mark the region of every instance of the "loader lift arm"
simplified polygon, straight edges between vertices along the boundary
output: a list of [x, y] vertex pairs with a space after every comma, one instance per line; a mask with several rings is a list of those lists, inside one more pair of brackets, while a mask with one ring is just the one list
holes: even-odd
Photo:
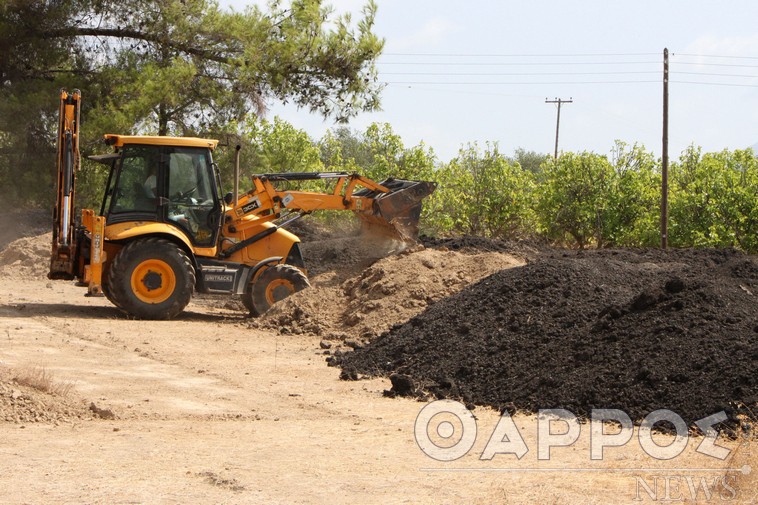
[[[283, 212], [309, 213], [318, 210], [349, 210], [357, 214], [362, 221], [370, 226], [381, 229], [385, 234], [403, 240], [415, 238], [417, 234], [418, 220], [421, 209], [421, 201], [435, 190], [436, 184], [430, 182], [393, 179], [377, 182], [355, 173], [339, 172], [300, 172], [294, 173], [262, 174], [253, 176], [253, 188], [240, 198], [233, 210], [235, 219], [240, 222], [249, 216], [272, 220], [280, 218]], [[331, 192], [319, 192], [279, 189], [275, 183], [295, 181], [319, 180], [330, 179], [335, 181]]]

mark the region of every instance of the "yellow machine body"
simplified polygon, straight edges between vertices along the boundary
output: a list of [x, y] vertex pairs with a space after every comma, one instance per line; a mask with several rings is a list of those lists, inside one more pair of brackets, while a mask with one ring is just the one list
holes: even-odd
[[[105, 143], [113, 148], [113, 153], [89, 157], [111, 168], [100, 212], [86, 208], [76, 215], [74, 205], [76, 176], [79, 166], [78, 134], [80, 93], [62, 90], [59, 127], [58, 196], [55, 207], [50, 279], [74, 279], [88, 288], [88, 295], [105, 295], [117, 306], [135, 316], [148, 319], [166, 319], [179, 315], [195, 292], [239, 295], [252, 314], [259, 314], [284, 297], [308, 286], [305, 266], [299, 247], [299, 238], [284, 228], [289, 222], [315, 210], [350, 210], [368, 224], [381, 226], [392, 236], [403, 239], [416, 234], [422, 199], [435, 190], [432, 183], [389, 179], [380, 183], [352, 173], [300, 173], [253, 175], [249, 192], [221, 195], [220, 175], [211, 155], [219, 141], [203, 138], [105, 135]], [[320, 179], [331, 182], [331, 191], [319, 192], [291, 189], [293, 183]]]

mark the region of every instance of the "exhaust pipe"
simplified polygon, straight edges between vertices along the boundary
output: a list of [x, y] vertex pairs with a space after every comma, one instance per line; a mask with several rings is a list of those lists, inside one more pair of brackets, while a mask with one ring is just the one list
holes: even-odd
[[239, 195], [239, 189], [240, 167], [240, 155], [241, 145], [237, 144], [235, 148], [234, 167], [234, 183], [233, 192], [234, 196], [233, 201], [233, 206], [236, 207], [238, 203]]

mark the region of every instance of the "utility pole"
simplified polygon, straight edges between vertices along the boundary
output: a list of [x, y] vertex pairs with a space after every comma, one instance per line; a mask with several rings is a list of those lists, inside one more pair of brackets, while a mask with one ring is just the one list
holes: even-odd
[[668, 145], [669, 109], [669, 53], [666, 47], [663, 52], [663, 117], [662, 140], [662, 177], [661, 200], [661, 245], [662, 249], [667, 249], [668, 245], [668, 170], [669, 166]]
[[565, 100], [558, 98], [554, 100], [548, 100], [546, 97], [545, 103], [552, 103], [557, 104], [557, 121], [556, 126], [555, 147], [554, 158], [557, 162], [558, 156], [558, 145], [559, 135], [560, 119], [561, 105], [565, 103], [573, 103], [572, 98]]

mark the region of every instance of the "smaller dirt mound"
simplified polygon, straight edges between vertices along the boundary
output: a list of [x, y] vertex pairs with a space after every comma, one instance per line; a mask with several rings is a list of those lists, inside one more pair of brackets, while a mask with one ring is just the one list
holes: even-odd
[[0, 273], [7, 277], [19, 279], [30, 279], [45, 280], [49, 271], [52, 239], [52, 233], [46, 233], [38, 236], [20, 238], [9, 243], [0, 253]]
[[82, 419], [92, 419], [92, 414], [82, 402], [63, 396], [49, 394], [31, 387], [17, 383], [13, 369], [0, 366], [0, 422], [7, 422], [20, 424], [27, 423], [67, 423]]
[[0, 251], [3, 251], [9, 243], [23, 237], [31, 237], [40, 235], [52, 229], [52, 218], [50, 210], [40, 209], [25, 209], [23, 210], [17, 210], [0, 212]]
[[313, 287], [292, 296], [275, 306], [261, 318], [251, 323], [259, 327], [278, 329], [284, 333], [310, 333], [336, 339], [353, 338], [368, 340], [397, 324], [402, 323], [424, 310], [430, 303], [455, 293], [472, 283], [498, 270], [523, 264], [522, 260], [509, 255], [498, 253], [464, 254], [459, 252], [418, 248], [378, 260], [359, 274], [344, 281], [334, 272], [321, 275], [314, 283]]
[[528, 241], [520, 241], [496, 239], [474, 236], [465, 235], [460, 237], [441, 238], [422, 236], [419, 240], [426, 247], [472, 253], [485, 252], [497, 252], [511, 254], [530, 259], [535, 258], [539, 253], [548, 251], [549, 247], [546, 243], [542, 243], [534, 240]]

